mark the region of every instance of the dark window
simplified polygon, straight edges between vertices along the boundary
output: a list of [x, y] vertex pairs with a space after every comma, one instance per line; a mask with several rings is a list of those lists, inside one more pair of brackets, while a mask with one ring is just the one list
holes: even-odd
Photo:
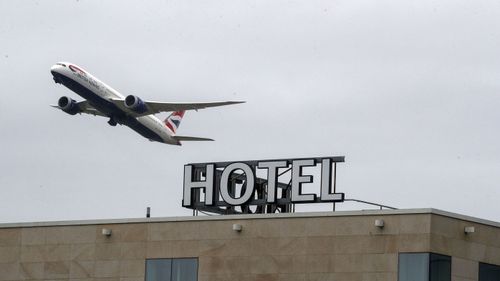
[[451, 281], [451, 258], [452, 257], [443, 255], [431, 253], [430, 256], [430, 281]]
[[479, 281], [496, 281], [500, 280], [500, 266], [489, 264], [483, 263], [479, 263]]
[[401, 253], [399, 257], [398, 281], [451, 281], [451, 257], [432, 253]]
[[198, 258], [180, 258], [178, 259], [150, 259], [146, 260], [146, 281], [197, 281], [198, 262]]

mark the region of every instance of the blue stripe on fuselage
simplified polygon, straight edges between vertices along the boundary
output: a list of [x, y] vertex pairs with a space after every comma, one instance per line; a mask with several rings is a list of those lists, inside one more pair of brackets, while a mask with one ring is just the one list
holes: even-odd
[[95, 108], [109, 117], [113, 117], [118, 123], [125, 125], [129, 127], [144, 137], [148, 139], [160, 142], [164, 142], [160, 136], [139, 122], [136, 118], [129, 115], [114, 104], [114, 103], [102, 98], [76, 81], [70, 78], [52, 71], [52, 75], [62, 84], [88, 101]]

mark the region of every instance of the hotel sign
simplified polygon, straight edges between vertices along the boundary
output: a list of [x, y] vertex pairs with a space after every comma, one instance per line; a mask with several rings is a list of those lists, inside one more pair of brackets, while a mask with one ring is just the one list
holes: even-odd
[[[291, 212], [294, 204], [336, 202], [344, 202], [344, 193], [336, 193], [336, 164], [344, 161], [344, 157], [336, 157], [305, 158], [295, 159], [261, 160], [228, 162], [188, 164], [184, 166], [184, 181], [183, 206], [196, 210], [224, 214], [237, 213]], [[250, 206], [255, 206], [253, 211]]]

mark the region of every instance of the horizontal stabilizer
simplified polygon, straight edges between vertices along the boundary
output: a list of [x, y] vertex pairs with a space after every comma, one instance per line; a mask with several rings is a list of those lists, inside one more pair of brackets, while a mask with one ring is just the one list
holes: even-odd
[[178, 141], [214, 141], [213, 139], [207, 138], [196, 137], [186, 136], [173, 136], [174, 139]]

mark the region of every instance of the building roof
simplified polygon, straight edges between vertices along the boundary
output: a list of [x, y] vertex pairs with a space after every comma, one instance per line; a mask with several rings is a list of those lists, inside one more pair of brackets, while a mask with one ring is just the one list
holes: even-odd
[[93, 225], [108, 224], [146, 223], [159, 222], [203, 221], [237, 220], [260, 219], [287, 218], [329, 217], [365, 216], [384, 215], [400, 215], [423, 214], [432, 214], [476, 223], [500, 228], [500, 222], [492, 221], [459, 214], [431, 208], [422, 208], [418, 209], [377, 210], [344, 211], [326, 212], [307, 212], [285, 213], [263, 214], [226, 215], [200, 216], [157, 217], [147, 218], [102, 219], [92, 220], [53, 221], [39, 222], [13, 223], [8, 223], [0, 224], [0, 229], [5, 228], [36, 227], [63, 226]]

